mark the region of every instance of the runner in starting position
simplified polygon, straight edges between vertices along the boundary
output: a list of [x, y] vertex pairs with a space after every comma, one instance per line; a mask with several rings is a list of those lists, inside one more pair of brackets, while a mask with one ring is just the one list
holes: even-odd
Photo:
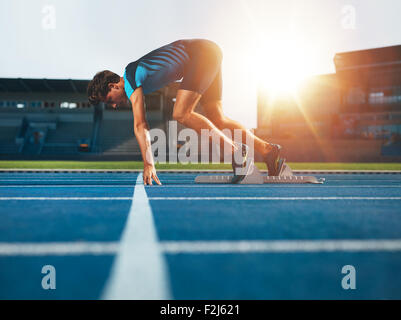
[[[91, 104], [95, 105], [101, 102], [107, 103], [114, 108], [122, 104], [131, 103], [134, 119], [134, 131], [139, 144], [144, 164], [143, 180], [145, 185], [152, 185], [152, 178], [157, 184], [161, 184], [157, 176], [153, 160], [149, 130], [145, 115], [144, 100], [144, 95], [157, 90], [172, 82], [182, 79], [173, 110], [173, 118], [185, 126], [195, 130], [199, 135], [202, 129], [208, 129], [212, 138], [220, 139], [232, 146], [232, 163], [234, 174], [233, 182], [238, 183], [246, 176], [247, 157], [249, 148], [244, 144], [235, 143], [220, 130], [226, 129], [233, 130], [238, 129], [242, 131], [243, 141], [252, 141], [256, 151], [262, 155], [267, 167], [270, 176], [276, 176], [280, 171], [282, 163], [279, 158], [281, 146], [269, 143], [259, 138], [240, 124], [226, 117], [222, 110], [222, 74], [221, 70], [222, 52], [218, 45], [209, 40], [201, 39], [191, 39], [189, 40], [178, 40], [154, 50], [137, 60], [128, 64], [122, 77], [108, 70], [98, 72], [90, 82], [88, 86], [88, 97]], [[206, 116], [193, 111], [199, 101]]]

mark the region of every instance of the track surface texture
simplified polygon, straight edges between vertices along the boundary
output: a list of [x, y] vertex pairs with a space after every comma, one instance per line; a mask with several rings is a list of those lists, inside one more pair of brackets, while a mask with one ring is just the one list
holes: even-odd
[[[158, 173], [163, 186], [143, 186], [141, 173], [131, 172], [84, 172], [1, 172], [0, 177], [0, 299], [260, 299], [401, 299], [401, 174], [318, 174], [327, 180], [323, 185], [199, 185], [194, 183], [197, 173]], [[41, 286], [46, 273], [41, 269], [47, 265], [54, 266], [56, 288], [46, 290]], [[342, 284], [350, 273], [342, 270], [344, 266], [352, 266], [355, 272], [355, 289], [344, 289]]]

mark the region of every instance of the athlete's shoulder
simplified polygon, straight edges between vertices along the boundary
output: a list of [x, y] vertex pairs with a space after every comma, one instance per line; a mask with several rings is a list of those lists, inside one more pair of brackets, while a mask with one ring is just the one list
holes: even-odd
[[128, 64], [125, 68], [125, 72], [130, 75], [134, 75], [138, 65], [139, 61], [137, 60], [135, 61], [134, 61]]
[[128, 97], [129, 98], [137, 87], [141, 85], [137, 80], [137, 76], [136, 76], [138, 64], [139, 60], [129, 63], [125, 68], [123, 77], [125, 82], [124, 84], [124, 88], [126, 93]]

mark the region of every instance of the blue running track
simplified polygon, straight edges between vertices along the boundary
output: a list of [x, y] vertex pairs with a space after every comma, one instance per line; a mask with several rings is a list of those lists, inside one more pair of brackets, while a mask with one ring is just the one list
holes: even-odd
[[[401, 174], [334, 174], [318, 175], [327, 179], [325, 185], [198, 185], [194, 184], [196, 173], [158, 173], [163, 186], [145, 186], [157, 238], [156, 245], [166, 266], [165, 276], [170, 297], [174, 299], [401, 299]], [[107, 282], [113, 272], [123, 272], [113, 266], [120, 252], [122, 236], [130, 211], [135, 221], [134, 189], [143, 185], [136, 185], [138, 173], [113, 173], [1, 172], [0, 177], [0, 299], [99, 299], [103, 296]], [[46, 264], [56, 268], [56, 290], [44, 290], [41, 285], [43, 275], [41, 271]], [[351, 264], [355, 269], [356, 288], [347, 290], [342, 288], [342, 267]], [[151, 274], [154, 268], [139, 256], [131, 258], [142, 271]], [[124, 271], [123, 277], [134, 278], [139, 274]]]

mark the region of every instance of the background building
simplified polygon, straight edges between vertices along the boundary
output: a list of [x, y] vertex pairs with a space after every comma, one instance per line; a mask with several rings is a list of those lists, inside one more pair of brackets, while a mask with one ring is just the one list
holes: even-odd
[[334, 59], [337, 73], [316, 76], [309, 79], [300, 87], [296, 95], [287, 95], [273, 98], [269, 92], [260, 89], [258, 100], [258, 124], [257, 133], [265, 138], [281, 144], [286, 147], [286, 156], [291, 161], [392, 161], [401, 159], [400, 137], [401, 133], [401, 45], [382, 48], [342, 53], [337, 53]]
[[[344, 53], [340, 53], [335, 56], [335, 64], [340, 86], [341, 109], [340, 118], [338, 122], [337, 135], [344, 137], [352, 137], [366, 139], [379, 139], [388, 141], [387, 145], [395, 146], [400, 139], [401, 131], [401, 46], [390, 47], [359, 51]], [[398, 148], [392, 148], [395, 153]], [[386, 151], [391, 151], [388, 147]]]

